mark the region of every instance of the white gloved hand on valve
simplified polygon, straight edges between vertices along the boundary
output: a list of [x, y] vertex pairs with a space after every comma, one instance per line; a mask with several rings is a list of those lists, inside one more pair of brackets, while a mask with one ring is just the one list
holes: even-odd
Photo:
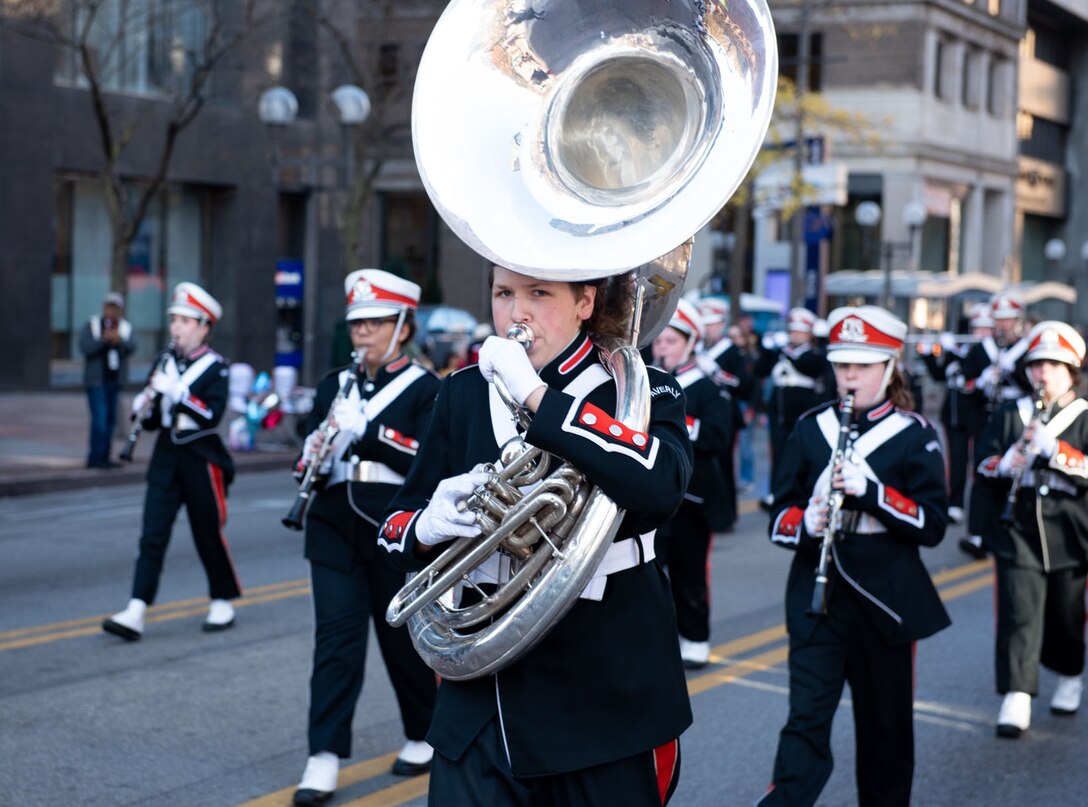
[[1016, 365], [1016, 360], [1005, 355], [1000, 355], [997, 364], [999, 371], [1003, 374], [1011, 374], [1015, 371]]
[[419, 543], [429, 546], [433, 546], [462, 537], [470, 537], [480, 534], [481, 529], [475, 522], [475, 513], [466, 509], [459, 510], [458, 505], [468, 499], [476, 488], [487, 481], [488, 474], [481, 471], [472, 471], [443, 480], [438, 485], [427, 506], [420, 514], [416, 523], [416, 538]]
[[172, 378], [169, 374], [161, 372], [156, 372], [152, 377], [149, 385], [152, 390], [160, 394], [164, 400], [164, 406], [169, 407], [183, 398], [188, 391], [187, 387], [176, 378]]
[[1032, 437], [1030, 444], [1031, 448], [1041, 457], [1045, 459], [1049, 459], [1054, 456], [1058, 443], [1057, 438], [1042, 428], [1036, 428]]
[[332, 409], [331, 414], [337, 426], [342, 433], [350, 433], [356, 439], [362, 437], [368, 426], [369, 420], [361, 409], [359, 402], [345, 399], [337, 402]]
[[131, 417], [134, 419], [141, 415], [148, 402], [148, 395], [146, 391], [142, 391], [134, 397], [131, 406]]
[[1013, 444], [1006, 451], [1002, 457], [998, 465], [998, 475], [1008, 477], [1013, 476], [1016, 469], [1026, 464], [1026, 460], [1022, 452], [1017, 444]]
[[825, 529], [828, 517], [828, 506], [822, 496], [814, 496], [810, 498], [803, 517], [805, 530], [811, 537], [820, 537]]
[[868, 480], [861, 468], [852, 462], [847, 461], [842, 464], [839, 475], [842, 480], [842, 489], [845, 494], [863, 498], [867, 490]]
[[939, 335], [938, 342], [945, 351], [953, 351], [956, 347], [956, 341], [954, 335], [950, 332], [945, 331]]
[[513, 340], [490, 335], [484, 342], [479, 351], [479, 368], [485, 379], [492, 384], [496, 376], [503, 382], [513, 398], [519, 405], [523, 405], [532, 393], [545, 384], [533, 367], [524, 347]]

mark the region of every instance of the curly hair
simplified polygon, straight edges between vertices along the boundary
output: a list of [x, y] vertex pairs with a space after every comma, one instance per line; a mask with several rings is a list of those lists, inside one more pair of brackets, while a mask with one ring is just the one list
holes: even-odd
[[892, 401], [895, 406], [904, 411], [915, 411], [915, 401], [906, 379], [902, 372], [897, 366], [893, 371], [890, 378], [887, 390], [887, 398]]

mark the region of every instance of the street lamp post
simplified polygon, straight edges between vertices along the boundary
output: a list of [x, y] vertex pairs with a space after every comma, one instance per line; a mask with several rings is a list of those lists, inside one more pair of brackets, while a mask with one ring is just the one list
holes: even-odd
[[[872, 232], [879, 223], [882, 216], [882, 209], [878, 203], [871, 201], [864, 201], [859, 204], [855, 211], [855, 220], [862, 230], [862, 248], [864, 268], [869, 268], [869, 257], [871, 250]], [[890, 299], [890, 270], [885, 268], [883, 296], [885, 300]]]
[[280, 180], [279, 168], [294, 166], [303, 168], [303, 184], [307, 190], [304, 231], [302, 329], [303, 339], [301, 382], [312, 387], [317, 381], [315, 353], [318, 292], [318, 212], [315, 194], [328, 189], [320, 184], [320, 167], [324, 164], [332, 164], [341, 170], [341, 176], [352, 177], [354, 170], [350, 132], [368, 119], [371, 109], [370, 99], [364, 90], [354, 85], [341, 85], [331, 92], [330, 97], [336, 107], [343, 136], [342, 153], [332, 158], [322, 158], [313, 150], [301, 158], [283, 158], [280, 153], [282, 133], [297, 118], [298, 104], [295, 94], [283, 86], [270, 87], [261, 94], [258, 105], [259, 118], [268, 127], [272, 138], [274, 183], [278, 185]]

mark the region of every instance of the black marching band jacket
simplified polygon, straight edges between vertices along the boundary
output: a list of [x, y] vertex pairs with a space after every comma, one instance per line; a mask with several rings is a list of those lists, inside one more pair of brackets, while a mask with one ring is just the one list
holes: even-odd
[[313, 500], [306, 518], [324, 523], [329, 529], [306, 531], [305, 558], [344, 571], [350, 570], [354, 561], [374, 559], [376, 550], [375, 544], [357, 545], [346, 538], [354, 533], [343, 526], [357, 516], [369, 522], [376, 532], [388, 505], [402, 482], [418, 450], [419, 440], [430, 416], [439, 383], [438, 376], [404, 355], [379, 368], [376, 378], [370, 379], [353, 364], [328, 372], [318, 384], [309, 423], [311, 432], [326, 418], [334, 400], [350, 374], [357, 375], [346, 400], [363, 405], [369, 421], [362, 437], [350, 443], [342, 437], [334, 447], [331, 473], [321, 481], [323, 489]]
[[768, 416], [773, 424], [790, 425], [808, 410], [831, 397], [834, 393], [824, 390], [827, 365], [825, 351], [808, 344], [795, 347], [790, 345], [772, 349], [761, 347], [760, 354], [755, 366], [755, 374], [760, 377], [770, 377], [772, 383], [768, 401]]
[[732, 449], [734, 432], [733, 423], [733, 405], [729, 392], [703, 371], [693, 358], [675, 369], [674, 375], [686, 398], [686, 422], [694, 456], [693, 470], [686, 499], [702, 507], [712, 531], [720, 531], [730, 526], [727, 503], [722, 493], [725, 488], [725, 478], [717, 457]]
[[[937, 545], [945, 534], [947, 505], [943, 456], [935, 430], [918, 414], [902, 411], [889, 401], [856, 415], [846, 456], [861, 467], [869, 481], [863, 497], [846, 496], [843, 508], [843, 526], [833, 547], [832, 587], [846, 585], [857, 591], [888, 643], [908, 642], [930, 636], [951, 623], [920, 557], [919, 547]], [[836, 402], [811, 410], [798, 422], [776, 475], [770, 541], [796, 551], [787, 582], [787, 622], [790, 635], [803, 636], [817, 621], [805, 616], [812, 599], [821, 539], [806, 532], [803, 517], [809, 499], [815, 492], [826, 496], [830, 458], [838, 441], [840, 404]]]
[[[668, 581], [660, 564], [649, 560], [654, 531], [678, 509], [691, 474], [692, 455], [685, 425], [684, 394], [671, 375], [649, 367], [651, 414], [648, 433], [635, 432], [614, 420], [616, 388], [588, 337], [580, 336], [539, 373], [549, 387], [525, 437], [527, 442], [567, 459], [627, 511], [604, 562], [621, 570], [594, 578], [568, 614], [527, 655], [496, 674], [464, 682], [442, 681], [428, 741], [444, 755], [456, 761], [490, 719], [498, 716], [512, 770], [517, 777], [563, 773], [626, 758], [675, 740], [692, 721]], [[511, 414], [474, 365], [444, 378], [418, 458], [393, 503], [378, 543], [388, 550], [392, 562], [411, 571], [427, 564], [416, 556], [415, 522], [440, 480], [498, 459], [500, 447], [517, 435]]]
[[[923, 357], [923, 362], [931, 378], [935, 381], [945, 385], [946, 391], [941, 410], [941, 419], [946, 428], [977, 433], [984, 426], [986, 417], [985, 398], [977, 386], [977, 377], [967, 378], [964, 369], [964, 362], [970, 350], [967, 346], [943, 350], [939, 355], [932, 353]], [[916, 401], [921, 402], [921, 397], [916, 397]]]
[[[972, 346], [963, 360], [962, 368], [965, 379], [969, 381], [974, 380], [979, 391], [987, 414], [994, 412], [1003, 402], [1017, 399], [1024, 393], [1032, 390], [1028, 379], [1024, 357], [1027, 347], [1027, 340], [1022, 338], [1008, 347], [999, 347], [993, 336], [988, 336]], [[997, 385], [984, 382], [984, 374], [995, 365], [1001, 373]]]
[[988, 549], [998, 558], [1015, 566], [1049, 571], [1088, 565], [1088, 510], [1085, 506], [1085, 497], [1088, 492], [1088, 464], [1085, 454], [1088, 449], [1088, 402], [1077, 396], [1063, 407], [1054, 402], [1044, 414], [1045, 429], [1058, 439], [1056, 452], [1049, 460], [1037, 456], [1022, 476], [1011, 525], [1001, 524], [999, 514], [1004, 510], [1012, 480], [998, 475], [998, 465], [1006, 450], [1017, 441], [1035, 411], [1032, 396], [1025, 396], [1018, 400], [1006, 403], [994, 414], [981, 438], [977, 479], [987, 492], [989, 527], [983, 534]]
[[157, 395], [141, 425], [148, 431], [160, 429], [149, 464], [148, 479], [168, 486], [178, 470], [177, 459], [181, 452], [189, 452], [222, 469], [226, 486], [231, 483], [234, 473], [233, 462], [218, 433], [217, 427], [226, 411], [229, 393], [228, 362], [207, 345], [203, 345], [185, 360], [163, 351], [156, 359], [152, 367], [159, 368], [164, 362], [173, 362], [188, 392], [166, 412], [162, 406], [162, 397]]

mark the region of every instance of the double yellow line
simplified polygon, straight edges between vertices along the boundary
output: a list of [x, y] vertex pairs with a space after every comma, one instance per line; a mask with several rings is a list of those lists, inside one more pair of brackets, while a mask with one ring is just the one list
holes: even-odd
[[[109, 614], [93, 616], [34, 627], [0, 632], [0, 652], [44, 644], [65, 639], [77, 638], [101, 633], [101, 623]], [[244, 597], [234, 602], [235, 607], [241, 608], [287, 598], [310, 595], [310, 586], [308, 580], [300, 579], [261, 586], [248, 590]], [[150, 607], [144, 622], [150, 624], [193, 617], [207, 612], [208, 598], [193, 598]]]
[[[783, 664], [788, 659], [788, 644], [785, 626], [781, 624], [714, 647], [711, 654], [711, 662], [718, 668], [688, 679], [688, 692], [692, 696]], [[992, 581], [992, 566], [989, 560], [981, 560], [946, 570], [932, 576], [944, 601], [948, 602], [990, 585]], [[429, 783], [429, 776], [422, 776], [385, 787], [351, 801], [337, 801], [338, 807], [395, 807], [426, 795]], [[341, 770], [338, 781], [338, 790], [341, 795], [351, 786], [388, 773], [397, 752], [390, 753], [349, 766]], [[288, 807], [294, 790], [294, 785], [245, 803], [237, 807]], [[753, 656], [744, 655], [769, 647]]]

